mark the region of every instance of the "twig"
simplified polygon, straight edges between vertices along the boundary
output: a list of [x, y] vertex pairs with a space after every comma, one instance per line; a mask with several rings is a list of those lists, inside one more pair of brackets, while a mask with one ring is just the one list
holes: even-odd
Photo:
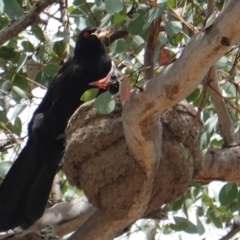
[[145, 80], [148, 80], [154, 77], [154, 65], [153, 60], [154, 52], [156, 45], [159, 33], [161, 26], [161, 19], [160, 17], [156, 19], [151, 23], [151, 24], [146, 46], [145, 51], [144, 59], [145, 75]]
[[99, 22], [93, 13], [90, 7], [89, 6], [89, 5], [86, 0], [85, 0], [85, 4], [87, 7], [95, 22], [95, 25], [98, 26], [99, 24]]
[[224, 141], [224, 146], [227, 146], [236, 145], [237, 143], [236, 135], [235, 134], [232, 120], [229, 113], [227, 109], [224, 101], [220, 94], [215, 93], [217, 92], [221, 93], [221, 90], [218, 82], [217, 75], [216, 67], [214, 66], [210, 69], [208, 77], [210, 79], [210, 83], [209, 83], [212, 88], [210, 88], [211, 97], [217, 114], [218, 116], [219, 122], [223, 137]]

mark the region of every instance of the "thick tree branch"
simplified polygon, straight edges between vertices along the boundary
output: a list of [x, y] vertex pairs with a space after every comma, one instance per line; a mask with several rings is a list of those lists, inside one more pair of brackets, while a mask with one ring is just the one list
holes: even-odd
[[97, 209], [90, 204], [85, 196], [83, 196], [75, 199], [70, 202], [61, 202], [46, 210], [42, 218], [40, 219], [32, 226], [30, 228], [19, 235], [18, 233], [14, 234], [8, 234], [0, 237], [1, 240], [6, 239], [18, 239], [21, 235], [22, 239], [28, 239], [28, 235], [31, 233], [34, 236], [39, 233], [42, 229], [46, 228], [51, 225], [53, 229], [53, 234], [61, 237], [67, 234], [76, 230], [79, 226], [83, 225], [85, 221], [89, 219], [96, 210]]
[[123, 122], [124, 133], [129, 149], [137, 163], [143, 168], [146, 178], [143, 183], [143, 187], [139, 193], [135, 198], [130, 211], [128, 215], [137, 219], [145, 210], [149, 200], [149, 196], [152, 190], [152, 180], [155, 176], [157, 167], [161, 156], [161, 131], [158, 116], [163, 110], [172, 106], [183, 99], [194, 90], [208, 70], [228, 49], [240, 39], [240, 18], [239, 14], [240, 8], [240, 2], [231, 0], [212, 26], [195, 35], [185, 49], [180, 57], [176, 62], [169, 66], [153, 79], [147, 82], [143, 88], [143, 92], [136, 89], [132, 91], [130, 101], [124, 103], [122, 116]]
[[29, 11], [18, 19], [14, 21], [9, 25], [1, 30], [0, 33], [0, 45], [2, 45], [7, 41], [16, 36], [21, 32], [34, 23], [38, 18], [41, 12], [46, 8], [55, 2], [58, 2], [55, 0], [38, 0], [33, 6], [30, 11]]
[[235, 147], [219, 149], [209, 148], [202, 151], [202, 155], [198, 161], [196, 158], [196, 162], [198, 162], [195, 167], [195, 173], [193, 177], [194, 180], [202, 182], [209, 182], [215, 180], [227, 181], [232, 182], [240, 182], [240, 178], [239, 174], [240, 164], [239, 158], [240, 154], [240, 146]]

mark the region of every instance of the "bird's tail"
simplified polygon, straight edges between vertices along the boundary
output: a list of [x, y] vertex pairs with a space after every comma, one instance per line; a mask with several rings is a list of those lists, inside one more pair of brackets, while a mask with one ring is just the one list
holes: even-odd
[[0, 231], [12, 229], [18, 226], [28, 227], [43, 215], [44, 211], [52, 184], [58, 165], [40, 165], [39, 157], [36, 153], [36, 145], [32, 142], [28, 141], [28, 143], [19, 155], [0, 186]]

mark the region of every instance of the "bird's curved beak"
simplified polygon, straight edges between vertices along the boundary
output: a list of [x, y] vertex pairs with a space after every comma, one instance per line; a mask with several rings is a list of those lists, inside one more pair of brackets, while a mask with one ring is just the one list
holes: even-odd
[[102, 89], [106, 90], [108, 86], [109, 76], [110, 78], [110, 72], [106, 77], [94, 82], [88, 84], [91, 86], [92, 86]]

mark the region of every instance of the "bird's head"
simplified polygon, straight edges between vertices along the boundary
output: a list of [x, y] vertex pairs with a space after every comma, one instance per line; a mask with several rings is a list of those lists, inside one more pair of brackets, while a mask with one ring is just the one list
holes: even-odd
[[95, 27], [88, 27], [84, 29], [83, 29], [79, 35], [77, 41], [76, 40], [76, 45], [74, 53], [75, 56], [85, 55], [89, 55], [93, 54], [96, 55], [99, 53], [105, 53], [105, 47], [101, 41], [101, 39], [105, 37], [106, 35], [102, 29]]

